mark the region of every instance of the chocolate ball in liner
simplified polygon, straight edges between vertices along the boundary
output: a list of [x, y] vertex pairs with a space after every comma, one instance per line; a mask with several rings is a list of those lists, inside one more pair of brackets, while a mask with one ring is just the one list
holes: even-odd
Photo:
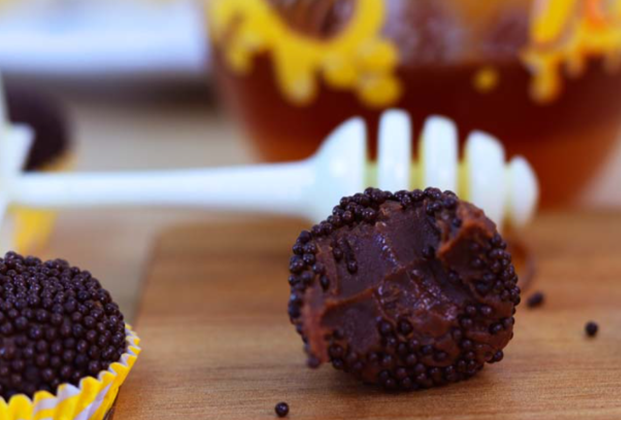
[[127, 348], [124, 317], [110, 295], [90, 273], [71, 266], [65, 261], [60, 259], [43, 262], [36, 257], [23, 257], [10, 251], [0, 261], [0, 394], [7, 402], [13, 395], [24, 394], [31, 399], [37, 391], [56, 392], [59, 385], [66, 383], [78, 386], [81, 379], [90, 376], [95, 377], [113, 363], [118, 361]]
[[66, 113], [61, 104], [48, 94], [20, 85], [7, 84], [6, 97], [9, 118], [12, 123], [25, 124], [32, 128], [35, 136], [25, 167], [27, 171], [45, 170], [69, 155], [71, 149], [70, 134], [70, 127]]

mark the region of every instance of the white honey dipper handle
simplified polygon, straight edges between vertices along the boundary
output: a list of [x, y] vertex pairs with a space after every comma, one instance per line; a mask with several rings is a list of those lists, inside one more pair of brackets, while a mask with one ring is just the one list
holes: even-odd
[[14, 182], [10, 194], [13, 203], [33, 208], [64, 208], [132, 206], [174, 206], [203, 207], [236, 211], [271, 212], [290, 214], [300, 213], [306, 200], [305, 195], [313, 179], [312, 168], [302, 163], [294, 164], [260, 165], [251, 167], [163, 171], [65, 174], [26, 173]]
[[354, 194], [364, 188], [364, 173], [366, 162], [366, 130], [362, 119], [354, 118], [344, 123], [333, 131], [316, 155], [304, 161], [289, 163], [226, 168], [132, 172], [51, 174], [47, 173], [30, 173], [5, 176], [0, 191], [0, 198], [4, 197], [11, 203], [34, 208], [56, 208], [146, 206], [176, 206], [201, 207], [216, 210], [253, 212], [265, 212], [307, 217], [317, 221], [323, 219], [342, 196]]

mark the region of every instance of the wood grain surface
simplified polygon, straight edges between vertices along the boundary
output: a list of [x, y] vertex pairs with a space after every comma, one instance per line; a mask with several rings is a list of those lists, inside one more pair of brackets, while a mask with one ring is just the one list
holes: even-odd
[[[180, 227], [163, 235], [155, 248], [135, 326], [142, 339], [143, 353], [120, 393], [114, 418], [274, 418], [274, 405], [281, 400], [289, 403], [291, 418], [621, 418], [621, 213], [551, 213], [540, 216], [524, 235], [538, 258], [537, 278], [523, 296], [539, 290], [547, 294], [544, 307], [529, 310], [523, 303], [516, 314], [515, 337], [506, 350], [504, 362], [489, 366], [471, 380], [441, 388], [405, 394], [388, 394], [361, 384], [326, 365], [317, 370], [306, 369], [301, 340], [290, 325], [286, 311], [288, 294], [287, 273], [289, 249], [304, 223], [297, 221], [242, 219], [236, 224]], [[591, 319], [599, 323], [600, 331], [596, 338], [586, 338], [583, 325]]]

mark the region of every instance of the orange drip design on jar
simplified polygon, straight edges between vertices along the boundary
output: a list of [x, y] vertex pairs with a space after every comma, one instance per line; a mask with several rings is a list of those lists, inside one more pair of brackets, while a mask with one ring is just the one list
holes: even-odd
[[607, 68], [611, 71], [617, 70], [621, 53], [621, 0], [537, 0], [535, 4], [534, 14], [530, 31], [530, 43], [523, 53], [522, 58], [525, 63], [532, 71], [534, 78], [531, 89], [531, 95], [536, 101], [546, 103], [555, 100], [562, 92], [562, 77], [565, 72], [571, 77], [579, 77], [584, 73], [587, 59], [594, 57], [603, 57]]
[[226, 65], [237, 75], [249, 75], [253, 68], [253, 58], [259, 53], [270, 53], [274, 68], [275, 77], [279, 90], [291, 103], [302, 106], [311, 103], [317, 95], [319, 87], [319, 78], [334, 90], [353, 91], [361, 102], [370, 107], [383, 107], [393, 104], [400, 98], [403, 88], [394, 71], [398, 63], [398, 49], [381, 34], [385, 16], [383, 0], [359, 0], [355, 2], [353, 14], [343, 29], [337, 34], [327, 39], [320, 39], [305, 35], [293, 29], [266, 0], [212, 0], [208, 8], [210, 27], [215, 44], [221, 47]]

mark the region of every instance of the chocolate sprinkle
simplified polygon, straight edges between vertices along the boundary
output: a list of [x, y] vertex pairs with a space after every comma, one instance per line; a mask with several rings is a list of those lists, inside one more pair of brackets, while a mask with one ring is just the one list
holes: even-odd
[[594, 337], [597, 333], [599, 328], [597, 323], [593, 322], [594, 321], [589, 321], [585, 326], [585, 330], [586, 334], [590, 337]]
[[[289, 316], [304, 342], [310, 368], [330, 361], [336, 369], [352, 374], [364, 382], [378, 384], [389, 390], [417, 390], [467, 379], [482, 369], [484, 364], [498, 362], [504, 358], [503, 349], [513, 336], [515, 306], [520, 303], [520, 290], [506, 245], [493, 224], [478, 208], [457, 198], [454, 193], [432, 188], [392, 193], [370, 188], [363, 193], [343, 198], [328, 219], [300, 235], [294, 246], [291, 261]], [[304, 258], [307, 253], [314, 253], [314, 259]]]
[[0, 395], [7, 400], [13, 395], [22, 393], [32, 398], [36, 392], [43, 390], [54, 393], [60, 384], [69, 383], [78, 386], [81, 379], [87, 376], [96, 377], [100, 371], [107, 369], [111, 363], [119, 361], [126, 348], [124, 318], [109, 294], [90, 273], [71, 266], [65, 261], [60, 259], [43, 262], [36, 257], [23, 257], [10, 251], [0, 261]]
[[275, 407], [275, 411], [278, 416], [278, 417], [282, 418], [287, 416], [289, 412], [289, 405], [285, 402], [279, 402]]
[[536, 292], [529, 297], [527, 301], [527, 305], [529, 308], [533, 308], [541, 306], [544, 302], [545, 298], [544, 294], [540, 292]]

